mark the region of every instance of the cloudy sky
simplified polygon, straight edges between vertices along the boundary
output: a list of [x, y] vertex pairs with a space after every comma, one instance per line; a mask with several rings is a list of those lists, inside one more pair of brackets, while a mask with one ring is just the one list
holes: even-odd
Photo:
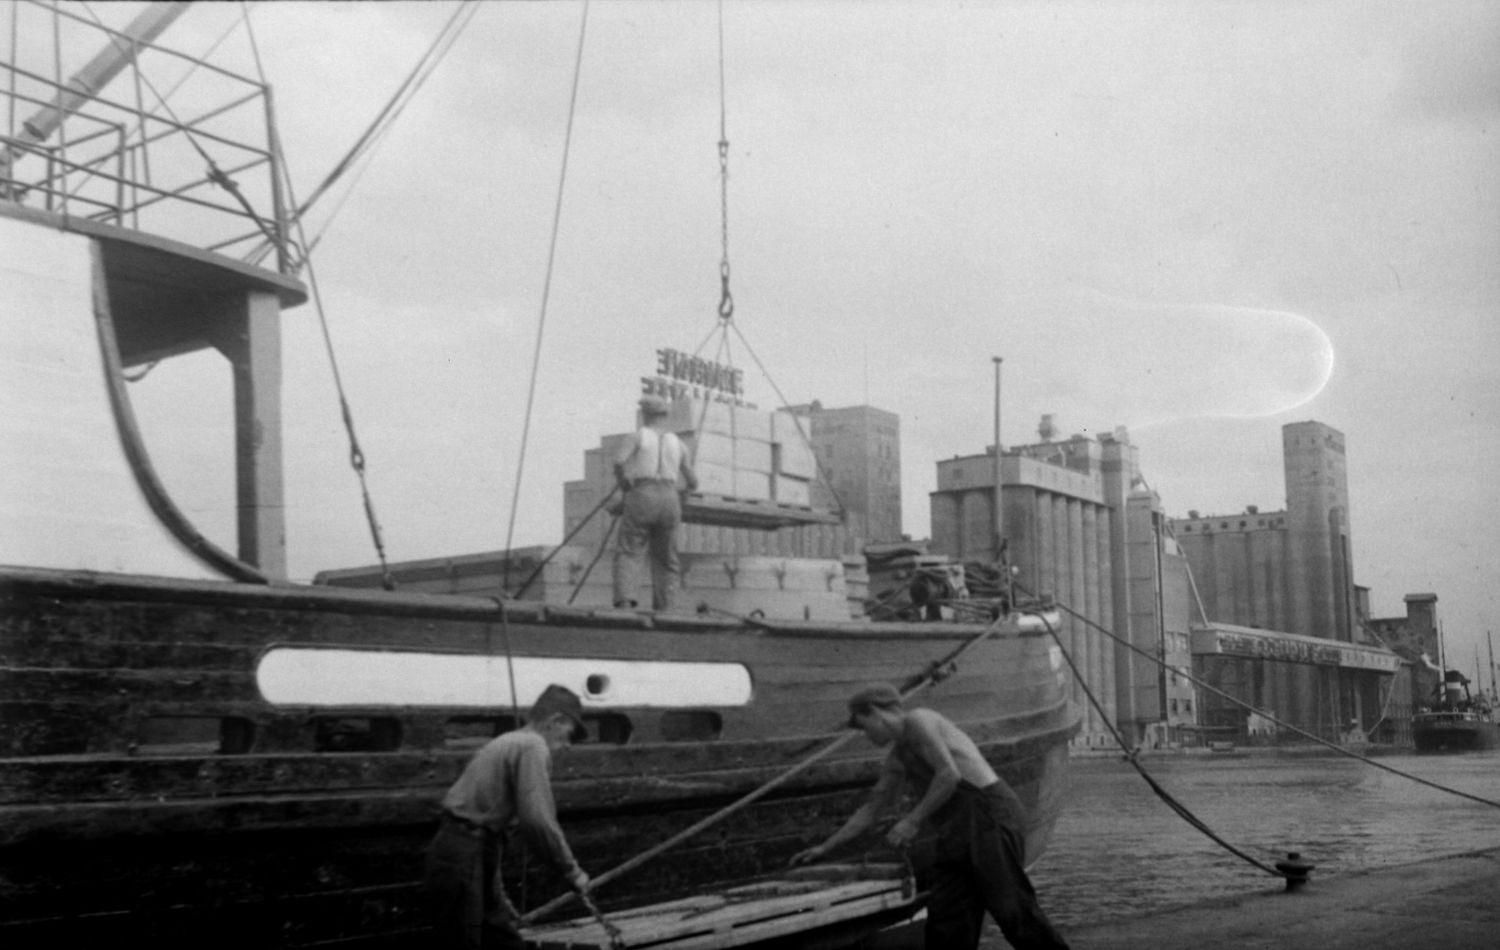
[[[809, 2], [725, 3], [723, 89], [730, 149], [729, 242], [736, 326], [788, 400], [884, 407], [901, 415], [905, 531], [925, 538], [936, 459], [979, 452], [992, 440], [993, 356], [1003, 356], [1003, 443], [1034, 442], [1040, 414], [1053, 413], [1063, 435], [1129, 429], [1147, 479], [1173, 516], [1284, 507], [1280, 427], [1314, 418], [1346, 434], [1356, 582], [1371, 588], [1375, 616], [1400, 616], [1406, 592], [1437, 592], [1452, 659], [1468, 669], [1487, 629], [1500, 628], [1500, 479], [1500, 5], [1487, 2]], [[560, 179], [582, 4], [486, 3], [366, 166], [345, 202], [341, 186], [308, 219], [323, 238], [315, 262], [341, 372], [368, 461], [370, 486], [391, 559], [430, 557], [560, 540], [563, 481], [582, 477], [583, 450], [631, 425], [633, 397], [659, 346], [694, 351], [717, 327], [720, 245], [718, 5], [610, 2], [589, 7], [528, 447], [517, 493], [518, 462]], [[252, 18], [298, 191], [309, 193], [391, 95], [455, 8], [445, 3], [256, 4]], [[315, 311], [307, 305], [285, 318], [289, 546], [293, 576], [374, 561]], [[156, 370], [135, 391], [167, 483], [209, 533], [230, 544], [232, 491], [221, 415], [204, 407], [229, 390], [215, 355]], [[168, 35], [182, 50], [203, 51], [240, 13], [235, 5], [191, 10]], [[732, 354], [760, 405], [779, 401], [736, 335]], [[239, 34], [216, 54], [251, 69]]]

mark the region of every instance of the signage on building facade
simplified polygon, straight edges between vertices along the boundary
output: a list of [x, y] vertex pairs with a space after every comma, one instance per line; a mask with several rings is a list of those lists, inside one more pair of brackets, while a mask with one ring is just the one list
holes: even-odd
[[744, 400], [743, 371], [735, 368], [669, 348], [656, 350], [658, 361], [655, 375], [641, 378], [643, 393], [673, 400], [690, 397], [755, 408]]
[[1393, 674], [1399, 666], [1400, 658], [1387, 652], [1333, 642], [1320, 643], [1301, 638], [1212, 630], [1214, 649], [1207, 652], [1293, 662], [1375, 670]]

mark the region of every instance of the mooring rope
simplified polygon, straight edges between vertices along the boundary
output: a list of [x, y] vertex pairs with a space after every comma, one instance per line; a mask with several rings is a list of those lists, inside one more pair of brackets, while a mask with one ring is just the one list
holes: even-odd
[[[735, 801], [678, 833], [591, 880], [589, 892], [613, 881], [749, 806], [840, 749], [863, 733], [847, 727], [838, 733], [827, 733], [824, 737], [832, 737], [830, 742], [773, 778]], [[949, 677], [956, 669], [957, 660], [997, 632], [1004, 618], [987, 625], [985, 630], [966, 641], [942, 659], [929, 664], [923, 672], [912, 676], [900, 690], [901, 698], [905, 701]], [[564, 906], [579, 894], [575, 892], [562, 895], [523, 916], [520, 922], [527, 924]]]
[[[1284, 721], [1190, 674], [1174, 669], [1173, 671], [1195, 685], [1249, 711], [1253, 712], [1290, 731], [1341, 754], [1426, 786], [1485, 805], [1500, 808], [1500, 801], [1489, 799], [1431, 781], [1385, 764], [1332, 742]], [[1057, 602], [1058, 608], [1076, 619], [1159, 666], [1168, 667], [1164, 660], [1138, 647], [1063, 603]]]
[[1048, 619], [1041, 612], [1027, 608], [1019, 610], [1038, 617], [1045, 626], [1072, 672], [1075, 680], [1117, 743], [1126, 754], [1125, 758], [1147, 783], [1159, 798], [1188, 823], [1228, 851], [1273, 876], [1285, 877], [1286, 875], [1238, 849], [1219, 836], [1202, 821], [1154, 780], [1140, 764], [1136, 755], [1127, 744], [1076, 666], [1070, 653], [1063, 644], [1061, 638]]

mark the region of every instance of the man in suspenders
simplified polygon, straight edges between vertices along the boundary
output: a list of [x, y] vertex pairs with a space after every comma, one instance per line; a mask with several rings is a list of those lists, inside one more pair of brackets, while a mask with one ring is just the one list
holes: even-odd
[[869, 799], [827, 841], [794, 855], [792, 864], [814, 861], [872, 827], [881, 813], [897, 801], [903, 781], [910, 781], [920, 797], [915, 806], [888, 832], [887, 842], [900, 849], [912, 844], [922, 823], [929, 821], [937, 833], [924, 943], [929, 950], [977, 948], [986, 911], [994, 918], [1010, 945], [1018, 950], [1066, 950], [1067, 944], [1045, 917], [1024, 867], [1024, 810], [1016, 795], [988, 764], [971, 738], [939, 712], [923, 708], [904, 710], [898, 690], [884, 682], [859, 691], [849, 700], [850, 728], [861, 729], [874, 744], [892, 747]]
[[688, 491], [696, 490], [697, 480], [682, 441], [666, 428], [668, 406], [662, 397], [647, 395], [640, 400], [641, 423], [632, 439], [623, 444], [613, 467], [624, 498], [613, 570], [614, 606], [635, 608], [636, 577], [642, 557], [649, 554], [652, 583], [652, 609], [669, 610], [680, 568], [675, 535], [682, 516], [677, 477], [681, 477]]

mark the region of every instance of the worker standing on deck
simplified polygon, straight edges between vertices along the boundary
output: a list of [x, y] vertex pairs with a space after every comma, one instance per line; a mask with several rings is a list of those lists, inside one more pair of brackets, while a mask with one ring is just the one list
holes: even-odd
[[614, 605], [621, 608], [638, 606], [634, 596], [640, 559], [649, 552], [652, 587], [652, 606], [655, 611], [670, 609], [679, 570], [676, 533], [681, 520], [681, 504], [678, 492], [679, 474], [689, 492], [697, 489], [697, 479], [682, 440], [666, 429], [668, 410], [666, 400], [651, 394], [640, 399], [641, 423], [633, 437], [622, 446], [614, 465], [615, 476], [624, 498], [613, 570]]
[[892, 747], [869, 799], [825, 842], [794, 855], [793, 865], [816, 860], [871, 828], [882, 811], [895, 803], [903, 780], [911, 780], [921, 794], [919, 801], [888, 833], [887, 842], [900, 849], [911, 845], [923, 821], [930, 821], [938, 833], [924, 941], [928, 950], [953, 950], [978, 947], [986, 909], [1016, 950], [1067, 948], [1067, 944], [1044, 915], [1024, 867], [1024, 811], [1017, 797], [982, 756], [974, 741], [943, 715], [928, 709], [904, 710], [899, 692], [888, 684], [876, 684], [855, 694], [849, 701], [850, 727], [861, 729], [875, 745]]
[[433, 946], [453, 950], [520, 950], [524, 945], [519, 928], [519, 916], [506, 895], [500, 870], [503, 832], [514, 821], [535, 846], [547, 854], [575, 890], [584, 893], [590, 879], [575, 860], [557, 820], [550, 779], [551, 752], [586, 736], [579, 696], [559, 685], [549, 685], [531, 708], [525, 727], [497, 736], [478, 751], [443, 799], [440, 828], [429, 846], [425, 882], [436, 931]]

